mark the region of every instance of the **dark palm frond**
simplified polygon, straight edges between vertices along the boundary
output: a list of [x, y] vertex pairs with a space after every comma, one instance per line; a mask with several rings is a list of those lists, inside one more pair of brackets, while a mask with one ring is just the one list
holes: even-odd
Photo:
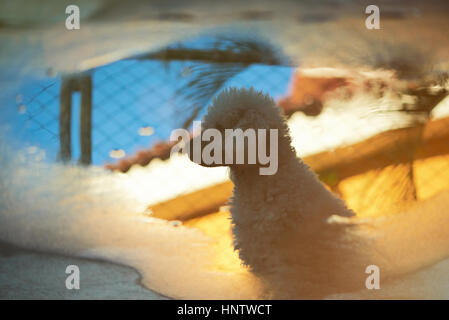
[[[410, 85], [402, 92], [398, 92], [399, 95], [405, 95], [414, 97], [415, 102], [411, 104], [404, 103], [398, 108], [388, 111], [400, 112], [408, 116], [412, 115], [411, 124], [412, 125], [426, 121], [431, 112], [449, 93], [444, 84], [447, 80], [447, 73], [436, 72], [435, 64], [435, 58], [431, 51], [410, 44], [387, 42], [379, 42], [378, 50], [373, 50], [366, 58], [367, 64], [379, 69], [394, 70], [399, 80], [407, 81]], [[440, 90], [431, 90], [430, 86], [439, 85]]]
[[192, 79], [176, 91], [176, 95], [182, 98], [182, 104], [178, 110], [183, 117], [187, 117], [183, 124], [183, 128], [187, 128], [206, 105], [216, 92], [220, 90], [227, 81], [244, 70], [248, 66], [240, 64], [198, 64], [192, 68]]
[[412, 46], [408, 44], [394, 43], [388, 43], [384, 42], [381, 46], [382, 51], [378, 51], [373, 54], [371, 63], [375, 68], [379, 68], [391, 70], [395, 70], [396, 73], [399, 79], [412, 80], [421, 79], [428, 76], [432, 72], [434, 61], [432, 54], [421, 48]]
[[[285, 64], [285, 60], [270, 44], [260, 40], [216, 37], [210, 48], [203, 49], [204, 52], [209, 52], [212, 58], [207, 61], [195, 61], [190, 67], [190, 80], [176, 90], [175, 95], [183, 101], [178, 111], [183, 117], [183, 127], [187, 128], [204, 108], [213, 96], [232, 78], [243, 71], [250, 65], [254, 63], [277, 65]], [[194, 53], [199, 56], [197, 49]]]

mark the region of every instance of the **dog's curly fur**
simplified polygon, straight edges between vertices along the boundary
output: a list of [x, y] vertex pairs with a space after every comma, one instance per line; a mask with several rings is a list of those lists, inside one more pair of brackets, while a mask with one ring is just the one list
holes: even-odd
[[230, 165], [231, 177], [235, 187], [231, 205], [234, 245], [241, 259], [266, 285], [267, 298], [320, 298], [333, 293], [349, 290], [364, 285], [364, 266], [360, 265], [360, 276], [353, 276], [354, 262], [348, 258], [353, 252], [345, 244], [345, 224], [331, 224], [327, 219], [334, 215], [350, 218], [355, 214], [347, 208], [343, 201], [327, 190], [314, 173], [296, 154], [291, 145], [291, 140], [285, 119], [280, 110], [270, 97], [252, 89], [238, 89], [232, 88], [223, 91], [214, 101], [202, 123], [202, 129], [213, 128], [220, 130], [231, 128], [249, 129], [279, 129], [278, 154], [278, 171], [273, 175], [259, 175], [258, 165]]

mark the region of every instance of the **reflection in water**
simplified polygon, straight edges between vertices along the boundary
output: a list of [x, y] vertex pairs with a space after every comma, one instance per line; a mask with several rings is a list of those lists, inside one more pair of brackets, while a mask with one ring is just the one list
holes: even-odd
[[[1, 240], [30, 248], [45, 250], [84, 257], [103, 259], [132, 266], [142, 274], [142, 281], [145, 286], [165, 295], [176, 298], [205, 299], [248, 299], [261, 297], [260, 284], [241, 264], [231, 245], [228, 216], [226, 211], [193, 220], [181, 225], [149, 217], [143, 213], [147, 203], [142, 195], [124, 187], [131, 184], [140, 185], [139, 175], [110, 173], [94, 167], [88, 168], [45, 164], [29, 157], [40, 159], [39, 151], [33, 150], [33, 154], [16, 153], [14, 160], [11, 151], [2, 143], [1, 157], [0, 218]], [[449, 222], [446, 208], [449, 203], [449, 195], [446, 191], [404, 214], [397, 214], [392, 217], [367, 220], [353, 236], [355, 240], [361, 236], [375, 246], [366, 249], [373, 252], [373, 264], [377, 255], [387, 261], [388, 268], [395, 272], [421, 271], [385, 284], [381, 283], [382, 290], [338, 295], [329, 298], [391, 297], [410, 298], [448, 298], [448, 270], [449, 238], [446, 233]]]

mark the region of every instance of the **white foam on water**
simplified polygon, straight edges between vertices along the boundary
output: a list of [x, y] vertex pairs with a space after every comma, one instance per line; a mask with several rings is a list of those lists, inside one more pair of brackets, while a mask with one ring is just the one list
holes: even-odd
[[[238, 265], [232, 267], [232, 272], [217, 262], [217, 254], [214, 250], [215, 240], [203, 234], [200, 230], [181, 226], [175, 226], [164, 220], [149, 217], [143, 213], [148, 204], [142, 197], [142, 192], [135, 192], [127, 187], [133, 184], [139, 185], [138, 176], [106, 172], [103, 168], [91, 167], [87, 168], [54, 164], [47, 164], [41, 161], [42, 155], [34, 148], [18, 153], [2, 144], [0, 154], [2, 169], [0, 173], [0, 240], [28, 248], [84, 257], [97, 258], [119, 263], [133, 267], [139, 271], [143, 277], [142, 281], [144, 285], [160, 293], [177, 298], [206, 298], [228, 299], [233, 298], [250, 299], [258, 296], [258, 284], [248, 271]], [[156, 186], [160, 183], [156, 180], [152, 184]]]

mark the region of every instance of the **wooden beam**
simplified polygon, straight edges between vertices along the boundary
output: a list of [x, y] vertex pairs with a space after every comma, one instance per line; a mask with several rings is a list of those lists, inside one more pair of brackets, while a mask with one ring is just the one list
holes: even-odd
[[287, 64], [282, 64], [278, 58], [268, 58], [261, 52], [241, 52], [228, 50], [212, 49], [208, 50], [198, 49], [176, 48], [174, 49], [167, 49], [144, 55], [138, 56], [137, 59], [142, 60], [151, 59], [165, 61], [182, 61], [186, 60], [191, 61], [197, 61], [217, 63], [237, 63], [247, 65], [255, 63], [269, 65], [281, 65], [290, 66]]
[[369, 170], [380, 168], [396, 164], [405, 163], [410, 160], [409, 149], [416, 148], [414, 158], [415, 160], [443, 154], [449, 153], [449, 118], [445, 118], [428, 122], [422, 134], [421, 143], [417, 146], [413, 145], [420, 134], [422, 128], [421, 126], [393, 130], [381, 133], [375, 136], [358, 143], [331, 151], [322, 152], [305, 158], [304, 159], [318, 174], [325, 174], [331, 172], [338, 176], [339, 180], [365, 172]]
[[225, 182], [197, 191], [176, 197], [176, 198], [156, 204], [150, 207], [153, 217], [162, 218], [168, 220], [179, 220], [184, 221], [196, 217], [218, 211], [219, 208], [226, 203], [228, 199], [232, 194], [233, 184], [229, 182]]

